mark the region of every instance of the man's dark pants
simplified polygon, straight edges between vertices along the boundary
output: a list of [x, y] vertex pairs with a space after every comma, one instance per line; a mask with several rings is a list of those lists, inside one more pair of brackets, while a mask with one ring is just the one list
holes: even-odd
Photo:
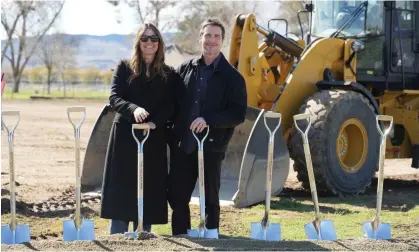
[[[172, 235], [186, 234], [191, 227], [189, 203], [198, 177], [198, 159], [196, 150], [189, 154], [185, 153], [181, 147], [176, 146], [172, 146], [170, 153], [171, 159], [170, 166], [169, 181], [168, 200], [173, 212], [172, 215]], [[205, 198], [205, 212], [207, 216], [207, 220], [206, 225], [207, 229], [214, 229], [219, 227], [219, 220], [220, 212], [219, 197], [220, 181], [221, 163], [225, 156], [225, 152], [215, 152], [205, 150], [204, 144], [204, 154]]]

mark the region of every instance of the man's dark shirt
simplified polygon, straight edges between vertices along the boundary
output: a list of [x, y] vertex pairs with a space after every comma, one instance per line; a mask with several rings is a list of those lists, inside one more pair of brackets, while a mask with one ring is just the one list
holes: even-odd
[[[203, 55], [199, 61], [198, 75], [196, 85], [194, 88], [193, 100], [188, 102], [191, 104], [191, 109], [189, 115], [189, 126], [196, 118], [200, 117], [201, 112], [202, 108], [202, 103], [205, 99], [205, 95], [208, 81], [213, 73], [214, 69], [216, 68], [222, 54], [219, 54], [210, 65], [206, 65], [203, 57]], [[184, 139], [186, 139], [184, 146], [184, 151], [187, 153], [192, 153], [197, 147], [197, 142], [191, 131], [188, 126], [187, 132], [186, 130]]]

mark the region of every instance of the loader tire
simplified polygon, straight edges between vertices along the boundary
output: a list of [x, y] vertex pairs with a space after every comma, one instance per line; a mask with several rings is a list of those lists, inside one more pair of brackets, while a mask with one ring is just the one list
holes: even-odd
[[[376, 128], [375, 113], [372, 104], [361, 94], [353, 91], [333, 90], [324, 90], [316, 93], [305, 101], [298, 113], [311, 113], [311, 126], [308, 137], [317, 187], [318, 191], [327, 191], [340, 196], [363, 193], [370, 184], [378, 165], [379, 155], [379, 135]], [[303, 182], [303, 188], [310, 189], [301, 134], [293, 127], [290, 142], [290, 155], [294, 162], [294, 169], [298, 174], [297, 179]], [[307, 122], [301, 121], [298, 126], [304, 131], [307, 126]]]

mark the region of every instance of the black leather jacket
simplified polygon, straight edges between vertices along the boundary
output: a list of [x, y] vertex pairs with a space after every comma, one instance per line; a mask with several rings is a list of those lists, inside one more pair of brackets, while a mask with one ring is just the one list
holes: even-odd
[[[202, 106], [201, 114], [210, 128], [210, 132], [204, 145], [206, 150], [217, 151], [225, 151], [232, 136], [235, 127], [244, 122], [247, 108], [247, 96], [246, 87], [244, 79], [241, 75], [226, 59], [222, 54], [221, 58], [209, 80]], [[176, 89], [176, 102], [175, 111], [168, 127], [172, 129], [172, 143], [181, 146], [185, 131], [189, 129], [188, 119], [192, 98], [198, 75], [198, 67], [200, 56], [181, 64], [176, 71], [182, 80]]]

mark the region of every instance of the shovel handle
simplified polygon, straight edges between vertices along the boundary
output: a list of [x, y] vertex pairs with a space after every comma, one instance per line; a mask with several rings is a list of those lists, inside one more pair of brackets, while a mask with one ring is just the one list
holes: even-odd
[[[80, 128], [83, 123], [85, 119], [86, 114], [86, 110], [85, 107], [77, 106], [73, 107], [71, 107], [67, 108], [67, 114], [68, 118], [74, 129], [76, 138], [80, 138]], [[71, 114], [76, 112], [82, 112], [82, 119], [77, 123], [72, 119]]]
[[[3, 126], [6, 130], [8, 134], [9, 150], [9, 172], [10, 194], [10, 199], [11, 217], [10, 226], [12, 231], [15, 231], [17, 225], [16, 216], [16, 203], [15, 180], [14, 157], [14, 132], [17, 127], [20, 120], [20, 112], [18, 111], [3, 111], [2, 114], [2, 124]], [[4, 120], [3, 116], [17, 116], [18, 118], [16, 123], [9, 129], [6, 124]]]
[[[311, 126], [311, 119], [310, 114], [305, 114], [305, 113], [303, 114], [298, 114], [293, 116], [294, 120], [294, 123], [297, 130], [299, 131], [303, 138], [304, 143], [308, 143], [308, 133]], [[308, 119], [308, 125], [304, 132], [303, 132], [299, 126], [298, 127], [297, 121], [306, 120]]]
[[[8, 140], [9, 142], [13, 141], [14, 133], [14, 132], [18, 125], [20, 120], [20, 111], [2, 111], [2, 126], [5, 128], [8, 135]], [[3, 119], [4, 116], [17, 116], [17, 121], [9, 128]]]
[[[377, 129], [379, 133], [381, 136], [380, 146], [379, 159], [379, 172], [378, 176], [377, 195], [377, 199], [376, 214], [375, 221], [377, 222], [379, 221], [379, 217], [381, 213], [382, 201], [383, 190], [384, 172], [384, 164], [386, 149], [386, 138], [390, 131], [391, 131], [393, 123], [393, 118], [392, 116], [384, 115], [377, 115], [376, 118]], [[385, 132], [382, 131], [380, 125], [380, 121], [385, 121], [390, 122], [390, 124], [388, 128], [383, 131]]]
[[192, 130], [192, 133], [196, 140], [198, 145], [198, 174], [199, 188], [199, 192], [200, 198], [199, 196], [200, 206], [200, 216], [199, 233], [201, 234], [204, 232], [206, 223], [205, 208], [205, 185], [204, 164], [204, 143], [209, 133], [209, 127], [207, 124], [206, 128], [207, 128], [206, 134], [201, 138], [203, 139], [199, 139], [196, 133]]
[[[80, 154], [80, 129], [85, 119], [86, 113], [85, 107], [77, 106], [75, 107], [71, 107], [67, 108], [67, 114], [69, 121], [72, 125], [74, 129], [75, 141], [75, 162], [76, 184], [76, 204], [75, 225], [78, 230], [81, 226], [81, 177]], [[77, 123], [75, 123], [71, 116], [71, 114], [77, 112], [82, 112], [82, 119]]]
[[[264, 114], [264, 122], [265, 126], [269, 133], [270, 139], [269, 137], [269, 141], [273, 143], [274, 137], [274, 136], [276, 132], [279, 128], [281, 123], [282, 117], [281, 113], [272, 111], [269, 111]], [[274, 129], [275, 130], [271, 130], [267, 124], [267, 122], [266, 118], [272, 118], [279, 119], [278, 123]]]
[[[150, 131], [150, 126], [147, 124], [132, 124], [132, 134], [134, 138], [137, 143], [138, 149], [138, 153], [143, 152], [143, 147], [146, 140], [148, 139]], [[135, 130], [146, 130], [146, 134], [142, 141], [139, 141], [135, 134]]]
[[[311, 156], [310, 148], [308, 140], [308, 132], [311, 126], [311, 119], [309, 114], [299, 114], [293, 116], [296, 129], [299, 131], [302, 137], [305, 157], [307, 169], [309, 177], [309, 180], [312, 197], [314, 205], [316, 221], [320, 219], [320, 215], [318, 199], [314, 173]], [[303, 120], [307, 120], [308, 118], [308, 123], [307, 127], [304, 132], [298, 126], [297, 122]]]
[[146, 124], [133, 124], [132, 127], [134, 129], [139, 129], [137, 130], [146, 129], [150, 129], [150, 125]]
[[202, 137], [201, 141], [198, 137], [197, 135], [193, 130], [192, 133], [196, 140], [198, 145], [198, 151], [203, 151], [204, 143], [204, 142], [208, 136], [209, 132], [209, 127], [207, 124], [206, 128], [207, 128], [206, 134]]
[[[267, 130], [269, 134], [268, 153], [268, 159], [266, 177], [265, 200], [265, 212], [264, 217], [262, 221], [262, 226], [266, 227], [269, 217], [270, 206], [271, 200], [272, 180], [274, 152], [274, 139], [276, 131], [279, 129], [281, 123], [282, 117], [281, 113], [272, 111], [269, 111], [264, 114], [264, 123]], [[270, 129], [267, 123], [267, 118], [278, 119], [278, 122], [274, 130]]]
[[[376, 123], [378, 131], [383, 138], [385, 139], [387, 135], [388, 135], [392, 128], [393, 122], [393, 118], [392, 116], [384, 115], [377, 115], [376, 118]], [[388, 128], [384, 130], [384, 133], [381, 129], [380, 125], [380, 121], [390, 122], [390, 124]]]
[[[143, 197], [144, 191], [144, 161], [143, 150], [144, 144], [148, 138], [150, 133], [150, 125], [146, 124], [132, 124], [132, 133], [133, 137], [137, 143], [138, 148], [137, 151], [137, 205], [138, 223], [137, 230], [137, 234], [143, 231], [143, 201], [144, 195]], [[145, 130], [146, 134], [142, 141], [139, 141], [135, 134], [135, 130]]]

